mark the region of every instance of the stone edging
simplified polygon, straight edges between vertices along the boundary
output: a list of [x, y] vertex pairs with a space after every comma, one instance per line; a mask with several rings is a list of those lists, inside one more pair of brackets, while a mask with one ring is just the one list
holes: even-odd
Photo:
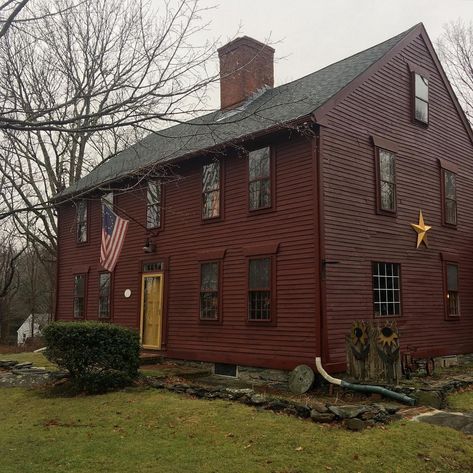
[[155, 378], [146, 378], [147, 382], [151, 387], [209, 400], [217, 399], [234, 401], [265, 410], [282, 413], [296, 417], [311, 420], [318, 423], [330, 423], [337, 422], [342, 423], [347, 429], [358, 431], [370, 426], [385, 424], [401, 417], [396, 413], [400, 408], [397, 404], [383, 403], [378, 403], [358, 405], [333, 405], [320, 402], [315, 402], [310, 406], [279, 398], [265, 396], [250, 389], [238, 389], [222, 387], [206, 387], [194, 384], [175, 383]]

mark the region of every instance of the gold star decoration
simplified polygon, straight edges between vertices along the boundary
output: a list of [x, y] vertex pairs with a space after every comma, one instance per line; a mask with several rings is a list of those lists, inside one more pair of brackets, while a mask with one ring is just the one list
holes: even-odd
[[416, 249], [417, 247], [418, 249], [422, 242], [423, 242], [426, 247], [428, 247], [427, 236], [427, 231], [431, 229], [433, 227], [426, 225], [425, 225], [422, 212], [423, 211], [419, 210], [419, 220], [418, 224], [411, 224], [411, 226], [417, 233], [417, 242]]

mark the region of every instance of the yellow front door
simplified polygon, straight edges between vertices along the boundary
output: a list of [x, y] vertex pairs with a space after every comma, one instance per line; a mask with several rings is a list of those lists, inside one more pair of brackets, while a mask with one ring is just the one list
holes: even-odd
[[141, 342], [144, 348], [161, 349], [162, 327], [162, 312], [163, 290], [163, 273], [158, 274], [144, 274], [142, 277], [142, 293], [141, 316]]

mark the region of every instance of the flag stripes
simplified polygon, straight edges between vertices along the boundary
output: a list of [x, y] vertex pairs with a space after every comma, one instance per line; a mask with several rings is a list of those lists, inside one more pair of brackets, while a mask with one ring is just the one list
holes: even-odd
[[108, 271], [112, 272], [115, 267], [121, 252], [127, 231], [129, 222], [115, 214], [107, 205], [102, 205], [102, 235], [100, 261], [101, 265]]

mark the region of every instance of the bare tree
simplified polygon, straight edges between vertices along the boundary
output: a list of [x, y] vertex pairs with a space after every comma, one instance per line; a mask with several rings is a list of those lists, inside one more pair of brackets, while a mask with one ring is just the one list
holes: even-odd
[[455, 91], [470, 122], [473, 123], [473, 22], [466, 23], [461, 20], [444, 25], [444, 31], [437, 43], [440, 58]]
[[0, 245], [0, 339], [5, 340], [9, 334], [9, 322], [11, 318], [11, 302], [15, 295], [19, 285], [19, 281], [18, 266], [20, 258], [24, 251], [24, 248], [19, 249], [15, 244], [14, 239], [11, 235], [2, 234], [2, 242]]
[[5, 0], [0, 6], [0, 38], [3, 37], [15, 22], [17, 18], [29, 2], [31, 0]]
[[[75, 182], [105, 157], [115, 154], [142, 135], [143, 130], [158, 129], [165, 123], [182, 120], [184, 114], [201, 113], [206, 86], [215, 79], [206, 72], [206, 65], [215, 48], [213, 44], [194, 45], [194, 35], [203, 27], [198, 0], [183, 0], [163, 1], [157, 12], [141, 0], [84, 0], [78, 4], [72, 0], [35, 0], [37, 20], [28, 24], [27, 28], [12, 28], [0, 41], [0, 127], [3, 131], [0, 144], [0, 213], [10, 213], [18, 234], [27, 235], [29, 241], [49, 254], [50, 260], [55, 257], [56, 220], [54, 210], [47, 205], [53, 195]], [[19, 209], [28, 209], [27, 213], [15, 213]]]

